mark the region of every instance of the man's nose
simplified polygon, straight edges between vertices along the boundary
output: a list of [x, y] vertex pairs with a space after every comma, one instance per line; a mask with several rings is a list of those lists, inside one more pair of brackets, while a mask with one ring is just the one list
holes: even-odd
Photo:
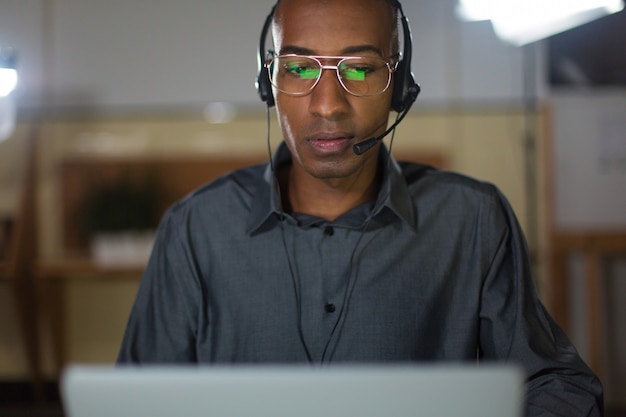
[[326, 119], [332, 120], [339, 119], [348, 112], [350, 106], [346, 96], [349, 94], [342, 86], [334, 69], [324, 69], [317, 84], [311, 93], [311, 97], [309, 107], [310, 112]]

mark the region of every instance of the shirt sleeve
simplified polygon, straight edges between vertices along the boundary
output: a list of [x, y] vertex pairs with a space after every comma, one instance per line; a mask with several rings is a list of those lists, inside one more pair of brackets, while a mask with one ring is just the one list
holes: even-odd
[[174, 362], [187, 363], [196, 361], [197, 314], [202, 293], [192, 245], [184, 225], [177, 224], [170, 211], [164, 218], [159, 228], [151, 256], [143, 276], [127, 325], [117, 360], [118, 364], [129, 363], [161, 363]]
[[490, 230], [484, 237], [498, 242], [494, 257], [483, 284], [480, 325], [480, 352], [483, 360], [505, 360], [522, 366], [527, 376], [526, 416], [603, 416], [603, 392], [601, 383], [582, 359], [566, 335], [548, 314], [537, 295], [527, 245], [522, 231], [506, 199], [498, 192], [496, 215], [487, 220]]

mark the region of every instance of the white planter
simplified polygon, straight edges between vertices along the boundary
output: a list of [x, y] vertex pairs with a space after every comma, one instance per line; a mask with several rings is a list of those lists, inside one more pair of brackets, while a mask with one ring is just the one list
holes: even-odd
[[96, 265], [104, 267], [141, 267], [146, 265], [148, 260], [154, 243], [155, 235], [155, 231], [144, 231], [140, 232], [132, 231], [121, 231], [123, 232], [103, 233], [98, 234], [92, 237], [90, 246], [92, 259]]

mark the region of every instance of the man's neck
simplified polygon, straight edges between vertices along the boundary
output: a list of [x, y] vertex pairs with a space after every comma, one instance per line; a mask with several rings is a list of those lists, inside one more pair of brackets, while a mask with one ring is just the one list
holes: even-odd
[[354, 178], [320, 179], [295, 171], [292, 165], [286, 165], [279, 170], [279, 181], [283, 197], [283, 206], [287, 212], [307, 214], [333, 221], [353, 208], [376, 199], [380, 184], [379, 175], [374, 171], [369, 178], [363, 175]]

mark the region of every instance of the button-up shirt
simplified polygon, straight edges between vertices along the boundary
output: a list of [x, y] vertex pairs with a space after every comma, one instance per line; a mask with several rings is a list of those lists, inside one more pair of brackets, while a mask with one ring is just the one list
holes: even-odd
[[155, 363], [297, 363], [465, 361], [494, 360], [520, 364], [528, 376], [528, 415], [543, 415], [541, 409], [556, 410], [563, 415], [597, 415], [602, 406], [602, 387], [561, 330], [552, 320], [537, 297], [525, 238], [509, 204], [496, 187], [461, 175], [417, 164], [396, 162], [382, 146], [379, 155], [382, 183], [377, 200], [357, 207], [333, 221], [282, 210], [280, 194], [272, 167], [292, 162], [288, 149], [282, 143], [270, 163], [237, 170], [205, 185], [171, 207], [164, 217], [127, 326], [118, 362]]

